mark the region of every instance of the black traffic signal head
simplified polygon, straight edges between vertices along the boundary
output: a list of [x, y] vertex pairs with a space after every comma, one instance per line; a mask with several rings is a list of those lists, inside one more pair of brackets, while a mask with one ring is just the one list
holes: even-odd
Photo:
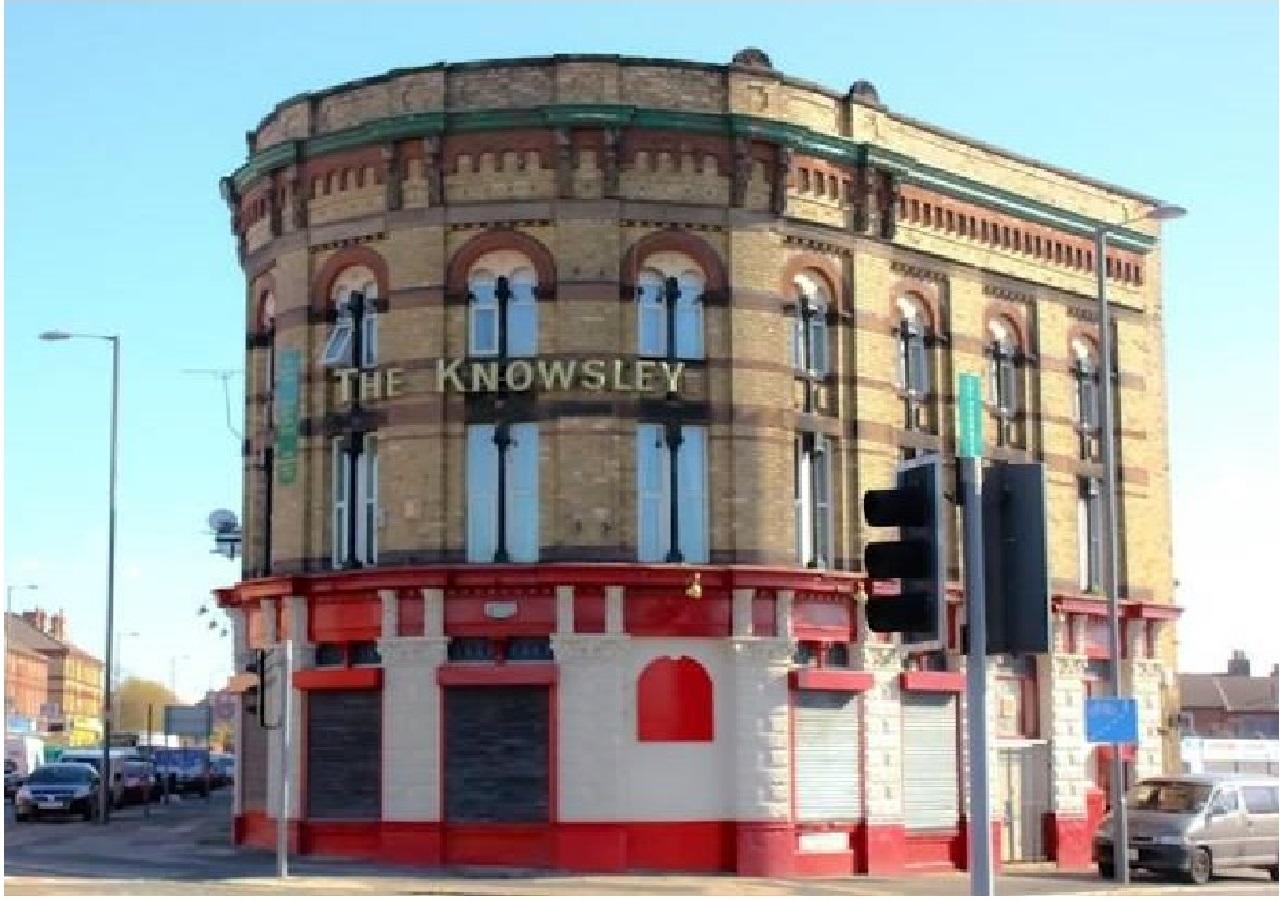
[[266, 669], [266, 650], [255, 650], [250, 661], [245, 664], [245, 672], [257, 676], [256, 683], [246, 687], [242, 695], [242, 700], [244, 712], [256, 715], [259, 725], [265, 727], [266, 723], [265, 712], [265, 704], [263, 700], [262, 686]]
[[899, 540], [868, 543], [864, 549], [865, 567], [872, 580], [899, 580], [902, 589], [897, 596], [872, 596], [867, 603], [866, 612], [869, 629], [877, 632], [902, 634], [903, 644], [916, 649], [938, 648], [946, 643], [946, 512], [943, 504], [941, 456], [932, 454], [898, 464], [894, 489], [866, 491], [864, 495], [864, 515], [870, 526], [899, 528]]
[[1000, 463], [987, 468], [982, 488], [987, 654], [1010, 653], [1048, 653], [1051, 648], [1052, 634], [1049, 599], [1045, 472], [1043, 463]]

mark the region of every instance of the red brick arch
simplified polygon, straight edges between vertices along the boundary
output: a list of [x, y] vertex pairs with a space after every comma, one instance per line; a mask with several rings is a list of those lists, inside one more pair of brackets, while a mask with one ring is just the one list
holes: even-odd
[[474, 263], [486, 253], [501, 250], [512, 250], [524, 254], [533, 265], [537, 276], [537, 292], [539, 298], [544, 299], [554, 296], [556, 282], [555, 259], [545, 245], [529, 235], [512, 229], [497, 229], [483, 232], [472, 239], [456, 252], [450, 260], [446, 271], [445, 288], [446, 296], [465, 297], [467, 292], [467, 277]]
[[679, 252], [691, 257], [701, 268], [707, 279], [706, 290], [710, 292], [724, 292], [727, 288], [727, 280], [723, 263], [718, 253], [703, 239], [692, 233], [673, 229], [669, 229], [652, 233], [639, 239], [628, 248], [623, 259], [621, 276], [623, 284], [634, 285], [637, 281], [639, 270], [646, 258], [658, 252]]
[[324, 264], [313, 280], [311, 302], [313, 308], [320, 311], [326, 310], [330, 299], [329, 295], [335, 281], [345, 269], [357, 266], [367, 267], [373, 273], [378, 286], [379, 299], [385, 303], [389, 290], [388, 266], [384, 258], [369, 247], [362, 244], [339, 249]]
[[981, 337], [983, 344], [987, 342], [988, 336], [985, 330], [991, 321], [1002, 320], [1008, 323], [1012, 330], [1019, 349], [1024, 353], [1031, 353], [1027, 323], [1024, 309], [1014, 304], [1003, 301], [993, 300], [986, 305], [983, 322], [984, 332]]
[[847, 308], [846, 298], [842, 289], [843, 280], [839, 264], [826, 256], [810, 252], [802, 252], [791, 255], [784, 270], [781, 289], [784, 297], [790, 300], [790, 290], [795, 278], [803, 272], [809, 271], [816, 272], [825, 282], [834, 307], [840, 309]]
[[904, 296], [913, 298], [920, 301], [929, 320], [929, 329], [932, 334], [939, 334], [941, 325], [940, 304], [940, 289], [935, 283], [915, 278], [902, 278], [894, 284], [887, 299], [889, 306], [889, 321], [896, 326], [900, 319], [900, 314], [897, 307], [897, 300]]

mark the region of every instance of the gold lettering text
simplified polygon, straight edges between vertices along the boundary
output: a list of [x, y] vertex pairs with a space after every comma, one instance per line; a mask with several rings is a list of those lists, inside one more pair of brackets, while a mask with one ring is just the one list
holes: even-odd
[[471, 363], [472, 391], [478, 392], [482, 390], [495, 391], [499, 388], [499, 379], [498, 366], [496, 362], [490, 363]]
[[348, 403], [352, 401], [353, 392], [352, 389], [352, 384], [357, 375], [359, 370], [355, 368], [341, 368], [333, 370], [333, 375], [337, 379], [338, 387], [338, 399], [340, 403]]
[[437, 390], [444, 392], [447, 385], [460, 392], [467, 393], [467, 387], [458, 374], [462, 361], [457, 359], [450, 361], [439, 359], [437, 363]]
[[527, 360], [519, 359], [508, 364], [505, 375], [505, 381], [510, 389], [516, 391], [524, 391], [529, 389], [533, 379], [533, 367]]
[[603, 390], [606, 380], [605, 361], [596, 359], [585, 360], [582, 366], [582, 381], [585, 389], [595, 391]]
[[539, 360], [537, 364], [538, 368], [538, 374], [544, 389], [549, 391], [559, 389], [567, 391], [572, 383], [577, 366], [577, 361], [549, 361]]
[[671, 393], [675, 393], [679, 390], [679, 385], [685, 366], [684, 362], [679, 362], [672, 364], [664, 361], [659, 363], [667, 383], [667, 390]]
[[396, 367], [394, 368], [388, 368], [385, 372], [385, 397], [390, 398], [399, 396], [403, 394], [404, 382], [404, 369]]

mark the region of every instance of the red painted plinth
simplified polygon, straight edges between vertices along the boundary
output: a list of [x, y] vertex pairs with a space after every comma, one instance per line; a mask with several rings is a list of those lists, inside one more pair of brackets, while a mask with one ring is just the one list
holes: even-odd
[[380, 842], [378, 857], [382, 861], [399, 864], [427, 866], [439, 866], [442, 858], [440, 825], [433, 822], [405, 822], [385, 821], [380, 824]]
[[1045, 831], [1046, 847], [1049, 857], [1057, 862], [1059, 868], [1070, 869], [1085, 869], [1090, 867], [1092, 862], [1092, 830], [1089, 819], [1085, 816], [1050, 812], [1045, 814]]
[[624, 872], [628, 867], [628, 842], [626, 826], [616, 824], [577, 823], [560, 823], [556, 826], [555, 863], [556, 868], [576, 872]]
[[907, 867], [907, 846], [905, 826], [898, 824], [875, 825], [869, 824], [862, 831], [859, 858], [864, 862], [860, 871], [873, 875], [893, 875], [902, 873]]
[[736, 827], [736, 870], [738, 875], [764, 877], [788, 877], [793, 871], [794, 828], [789, 822], [740, 823]]

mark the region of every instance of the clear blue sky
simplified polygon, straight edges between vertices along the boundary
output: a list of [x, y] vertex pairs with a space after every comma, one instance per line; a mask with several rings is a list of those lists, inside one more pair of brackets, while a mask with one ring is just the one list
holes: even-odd
[[[1191, 216], [1166, 228], [1166, 288], [1176, 549], [1183, 661], [1190, 669], [1214, 669], [1239, 645], [1266, 667], [1280, 655], [1272, 565], [1280, 491], [1273, 466], [1280, 457], [1277, 291], [1277, 20], [1275, 3], [909, 3], [664, 5], [365, 3], [63, 5], [10, 2], [5, 8], [5, 583], [38, 582], [43, 604], [68, 610], [74, 638], [101, 652], [109, 354], [104, 344], [38, 344], [34, 335], [47, 328], [121, 333], [125, 339], [120, 474], [118, 627], [142, 636], [124, 639], [125, 669], [167, 681], [176, 653], [179, 690], [192, 698], [228, 668], [226, 642], [209, 641], [195, 613], [210, 588], [235, 582], [238, 566], [209, 554], [203, 519], [214, 506], [240, 506], [239, 444], [225, 428], [219, 384], [181, 370], [243, 365], [242, 282], [216, 180], [244, 161], [244, 134], [282, 97], [399, 67], [482, 58], [562, 52], [611, 52], [723, 62], [744, 45], [761, 46], [786, 73], [843, 90], [855, 79], [870, 78], [891, 109], [1187, 206]], [[1235, 515], [1248, 515], [1247, 535], [1229, 527]]]

